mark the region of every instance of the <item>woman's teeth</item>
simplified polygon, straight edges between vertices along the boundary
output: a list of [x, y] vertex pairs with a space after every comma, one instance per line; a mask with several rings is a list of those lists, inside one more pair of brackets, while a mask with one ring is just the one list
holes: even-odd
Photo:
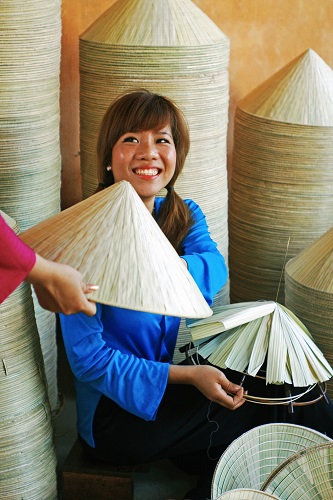
[[145, 175], [154, 176], [158, 174], [159, 172], [160, 171], [156, 168], [151, 168], [149, 169], [136, 169], [134, 170], [135, 174], [140, 175]]

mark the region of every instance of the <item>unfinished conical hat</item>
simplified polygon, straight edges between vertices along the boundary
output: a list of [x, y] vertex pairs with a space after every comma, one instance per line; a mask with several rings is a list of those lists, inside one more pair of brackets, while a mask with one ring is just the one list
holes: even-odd
[[229, 368], [239, 372], [245, 372], [255, 377], [267, 359], [266, 376], [266, 384], [280, 384], [287, 383], [292, 384], [296, 387], [303, 387], [330, 379], [333, 375], [333, 370], [321, 352], [313, 341], [307, 328], [290, 310], [274, 301], [263, 301], [232, 304], [218, 307], [210, 318], [188, 323], [194, 343], [198, 346], [198, 353], [213, 364], [222, 368]]
[[22, 233], [21, 238], [45, 258], [71, 265], [82, 273], [84, 281], [99, 285], [99, 290], [90, 295], [93, 301], [124, 308], [160, 314], [183, 317], [208, 317], [212, 312], [189, 272], [182, 263], [180, 258], [151, 215], [131, 184], [126, 181], [121, 181], [47, 220]]
[[329, 230], [313, 243], [295, 257], [287, 262], [286, 267], [286, 273], [292, 278], [302, 285], [325, 293], [333, 294], [333, 228]]
[[332, 480], [333, 472], [333, 442], [314, 446], [301, 450], [290, 457], [283, 462], [275, 469], [264, 483], [261, 489], [282, 499], [291, 500], [331, 500], [333, 497], [333, 484]]
[[329, 437], [313, 429], [299, 425], [283, 423], [271, 423], [255, 427], [235, 439], [222, 454], [215, 468], [212, 483], [211, 495], [214, 499], [226, 491], [242, 488], [251, 488], [260, 490], [261, 486], [273, 470], [286, 459], [300, 450], [331, 441]]
[[[124, 47], [129, 45], [142, 46], [187, 46], [208, 45], [223, 39], [228, 43], [228, 37], [222, 33], [215, 23], [190, 0], [118, 0], [91, 25], [79, 38], [83, 40], [91, 40], [97, 43], [116, 44]], [[202, 28], [199, 32], [198, 27]]]
[[308, 49], [251, 92], [238, 104], [241, 109], [251, 114], [272, 120], [295, 124], [318, 126], [333, 126], [333, 71], [320, 57], [314, 50]]

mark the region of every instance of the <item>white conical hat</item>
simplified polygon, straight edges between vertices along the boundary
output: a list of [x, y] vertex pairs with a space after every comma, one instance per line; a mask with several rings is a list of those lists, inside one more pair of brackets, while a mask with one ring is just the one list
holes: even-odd
[[129, 309], [180, 317], [199, 318], [210, 316], [212, 312], [193, 279], [181, 261], [178, 255], [155, 221], [129, 182], [121, 181], [22, 233], [21, 238], [45, 258], [71, 265], [82, 273], [84, 281], [99, 285], [99, 290], [90, 295], [93, 301]]
[[333, 227], [325, 233], [295, 257], [287, 262], [286, 269], [286, 274], [303, 286], [319, 291], [327, 293], [333, 293]]
[[134, 45], [139, 46], [190, 46], [209, 45], [222, 40], [228, 43], [228, 38], [207, 15], [203, 12], [190, 0], [118, 0], [93, 23], [80, 37], [81, 40], [89, 40], [94, 42], [119, 45], [123, 47]]
[[333, 71], [320, 57], [315, 51], [309, 49], [294, 59], [247, 95], [238, 105], [243, 111], [271, 120], [302, 125], [333, 126]]

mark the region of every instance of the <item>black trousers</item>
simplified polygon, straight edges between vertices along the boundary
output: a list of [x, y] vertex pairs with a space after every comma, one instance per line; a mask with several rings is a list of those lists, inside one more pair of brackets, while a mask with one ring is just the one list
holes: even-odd
[[[120, 465], [149, 462], [167, 457], [193, 474], [212, 474], [221, 455], [227, 446], [240, 435], [256, 426], [276, 422], [292, 423], [312, 428], [333, 438], [333, 403], [324, 399], [308, 406], [294, 406], [292, 414], [286, 406], [272, 406], [255, 404], [248, 401], [234, 412], [209, 401], [194, 386], [180, 385], [168, 385], [155, 421], [145, 421], [124, 410], [108, 398], [102, 397], [96, 411], [94, 422], [94, 432], [96, 449], [84, 444], [86, 450], [96, 458]], [[285, 388], [281, 386], [267, 386], [264, 380], [247, 376], [243, 385], [251, 395], [257, 394], [264, 397], [285, 397]], [[224, 370], [227, 377], [235, 383], [239, 383], [241, 378], [240, 373]], [[317, 387], [299, 401], [316, 399], [320, 394]]]

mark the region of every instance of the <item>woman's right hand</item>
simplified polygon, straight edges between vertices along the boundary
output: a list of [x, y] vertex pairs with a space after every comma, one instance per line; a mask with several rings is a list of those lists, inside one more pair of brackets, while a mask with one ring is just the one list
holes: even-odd
[[172, 365], [170, 366], [168, 383], [175, 383], [190, 384], [196, 387], [206, 398], [223, 406], [231, 410], [235, 410], [245, 403], [243, 387], [233, 383], [218, 369], [210, 365]]

